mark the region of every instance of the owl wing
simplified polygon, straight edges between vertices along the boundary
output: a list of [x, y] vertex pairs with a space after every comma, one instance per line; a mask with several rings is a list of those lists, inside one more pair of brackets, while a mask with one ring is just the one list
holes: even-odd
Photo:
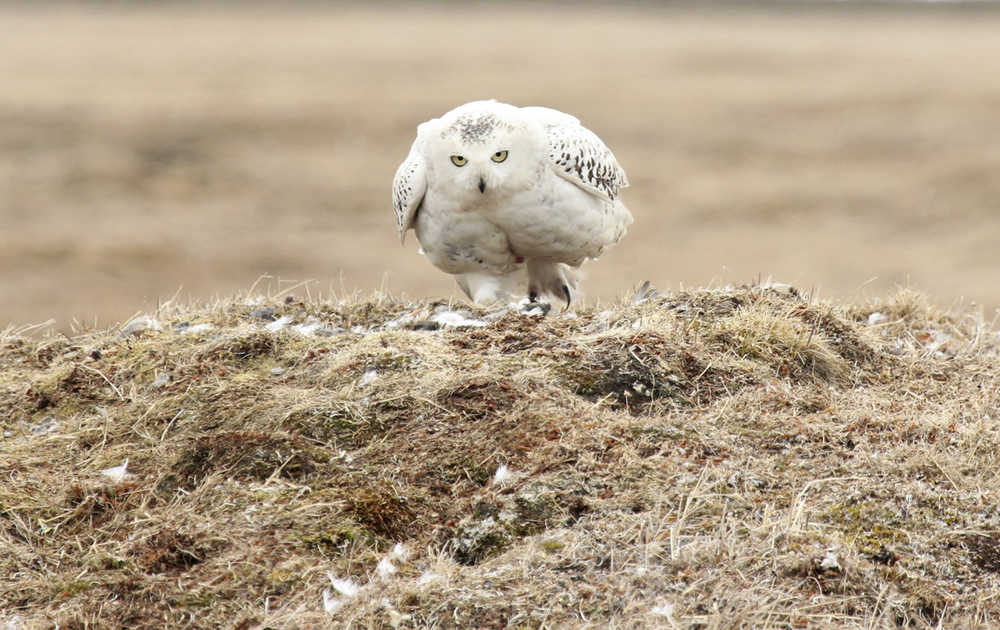
[[620, 189], [629, 186], [626, 174], [610, 150], [596, 134], [581, 125], [575, 117], [549, 108], [539, 107], [523, 108], [529, 110], [545, 127], [548, 143], [548, 160], [558, 175], [597, 196], [612, 202], [617, 199]]
[[414, 221], [427, 189], [426, 168], [425, 160], [420, 149], [420, 137], [412, 146], [409, 154], [396, 171], [393, 182], [393, 204], [400, 241], [404, 242], [406, 232], [413, 226]]

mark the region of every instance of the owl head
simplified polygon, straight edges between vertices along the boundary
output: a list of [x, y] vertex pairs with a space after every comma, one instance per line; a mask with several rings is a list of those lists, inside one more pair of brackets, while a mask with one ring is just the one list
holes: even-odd
[[429, 121], [418, 126], [418, 136], [423, 137], [428, 165], [428, 180], [438, 184], [447, 183], [446, 190], [458, 200], [467, 203], [485, 202], [502, 198], [531, 187], [537, 180], [545, 145], [544, 129], [539, 123], [523, 116], [517, 107], [491, 101], [476, 101], [452, 110], [440, 118]]

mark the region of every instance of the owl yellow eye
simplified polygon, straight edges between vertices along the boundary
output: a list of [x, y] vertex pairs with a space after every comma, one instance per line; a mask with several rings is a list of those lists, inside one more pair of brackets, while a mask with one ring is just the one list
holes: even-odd
[[455, 166], [461, 167], [467, 164], [467, 160], [464, 156], [456, 155], [452, 155], [450, 159]]
[[498, 163], [502, 162], [506, 160], [508, 155], [508, 151], [504, 149], [503, 151], [499, 151], [495, 153], [491, 156], [492, 161]]

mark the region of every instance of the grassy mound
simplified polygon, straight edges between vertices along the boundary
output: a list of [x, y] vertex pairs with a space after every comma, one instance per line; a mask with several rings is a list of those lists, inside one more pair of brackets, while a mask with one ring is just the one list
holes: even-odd
[[0, 335], [0, 622], [14, 628], [584, 627], [788, 628], [994, 627], [1000, 617], [999, 338], [979, 317], [942, 313], [906, 291], [883, 303], [849, 305], [818, 302], [786, 287], [747, 287], [673, 294], [599, 310], [541, 316], [380, 297], [370, 301], [236, 300], [207, 307], [174, 308], [116, 330], [37, 340], [10, 329]]

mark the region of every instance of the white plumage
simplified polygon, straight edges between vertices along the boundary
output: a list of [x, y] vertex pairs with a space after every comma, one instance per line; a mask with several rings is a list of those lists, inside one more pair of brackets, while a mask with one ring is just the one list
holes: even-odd
[[438, 268], [455, 276], [461, 289], [477, 303], [505, 297], [515, 273], [526, 267], [530, 299], [546, 294], [571, 302], [577, 286], [572, 270], [621, 239], [633, 217], [619, 199], [620, 189], [628, 186], [627, 176], [605, 144], [573, 116], [545, 107], [518, 107], [493, 101], [478, 101], [465, 104], [418, 126], [416, 139], [393, 179], [393, 200], [400, 240], [413, 227], [424, 254]]

